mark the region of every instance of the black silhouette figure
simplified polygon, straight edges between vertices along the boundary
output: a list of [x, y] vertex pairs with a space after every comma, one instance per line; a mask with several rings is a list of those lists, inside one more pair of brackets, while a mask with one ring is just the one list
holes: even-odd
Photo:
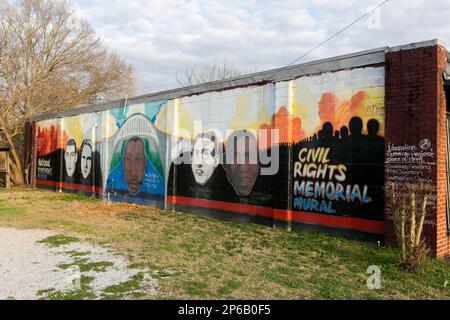
[[342, 126], [340, 130], [340, 134], [342, 142], [343, 141], [347, 141], [349, 137], [349, 131], [347, 127], [348, 126]]
[[361, 144], [364, 139], [364, 137], [362, 133], [363, 125], [362, 119], [358, 117], [354, 117], [350, 120], [349, 124], [350, 134], [350, 139], [353, 144]]
[[[369, 190], [369, 196], [373, 201], [363, 204], [358, 201], [350, 202], [342, 200], [337, 200], [333, 202], [333, 207], [336, 211], [336, 215], [352, 216], [375, 220], [384, 220], [383, 213], [384, 194], [383, 190], [384, 180], [384, 138], [378, 135], [380, 128], [380, 124], [376, 119], [372, 119], [367, 122], [367, 134], [363, 134], [364, 124], [361, 118], [357, 117], [353, 117], [349, 122], [348, 126], [343, 126], [338, 130], [333, 131], [333, 125], [329, 122], [324, 123], [321, 129], [315, 134], [301, 142], [297, 143], [293, 145], [293, 155], [297, 154], [304, 147], [311, 149], [321, 147], [330, 147], [329, 155], [330, 165], [337, 165], [342, 164], [346, 166], [346, 180], [341, 184], [346, 185], [359, 185], [362, 193], [364, 186], [367, 186]], [[319, 181], [318, 179], [306, 179], [308, 180]]]
[[340, 134], [338, 130], [335, 130], [334, 137], [336, 142], [337, 141], [340, 139]]
[[323, 126], [322, 131], [323, 138], [322, 140], [323, 144], [321, 145], [329, 147], [330, 146], [333, 144], [333, 127], [331, 123], [330, 122], [326, 122]]
[[383, 154], [384, 152], [384, 138], [380, 136], [378, 136], [379, 126], [379, 122], [375, 119], [370, 119], [367, 124], [368, 138], [369, 143], [368, 148], [369, 146], [369, 151], [375, 152], [377, 154]]

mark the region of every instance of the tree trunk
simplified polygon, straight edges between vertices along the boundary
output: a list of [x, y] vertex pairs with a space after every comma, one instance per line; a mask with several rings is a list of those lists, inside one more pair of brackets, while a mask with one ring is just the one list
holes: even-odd
[[4, 120], [3, 118], [0, 118], [0, 127], [5, 135], [6, 139], [11, 147], [12, 159], [14, 165], [13, 166], [13, 171], [14, 179], [13, 183], [16, 185], [20, 185], [24, 184], [24, 178], [23, 174], [21, 161], [13, 142], [8, 130], [5, 125]]
[[404, 261], [406, 260], [406, 247], [405, 230], [406, 210], [406, 206], [404, 196], [401, 202], [403, 204], [402, 205], [400, 209], [400, 233], [399, 240], [400, 244], [401, 260]]
[[424, 220], [425, 220], [427, 204], [428, 200], [428, 196], [427, 190], [422, 191], [424, 192], [423, 200], [421, 210], [419, 224], [418, 222], [416, 233], [416, 241], [415, 245], [418, 246], [419, 246], [421, 240], [421, 236], [423, 228]]
[[10, 179], [13, 185], [21, 185], [22, 183], [22, 178], [19, 171], [18, 172], [17, 167], [15, 163], [14, 162], [10, 161], [9, 165], [10, 169]]
[[414, 186], [410, 186], [409, 194], [410, 206], [409, 225], [409, 229], [408, 246], [407, 246], [409, 253], [408, 251], [409, 256], [414, 254], [415, 241], [416, 219], [416, 200], [415, 195], [417, 188]]

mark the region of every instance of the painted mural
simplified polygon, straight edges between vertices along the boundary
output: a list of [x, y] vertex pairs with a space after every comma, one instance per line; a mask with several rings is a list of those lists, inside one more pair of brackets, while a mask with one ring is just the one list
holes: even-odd
[[[333, 221], [333, 217], [345, 217], [367, 221], [382, 221], [384, 202], [384, 67], [367, 67], [302, 77], [293, 80], [207, 93], [170, 100], [150, 101], [88, 115], [39, 122], [37, 128], [38, 167], [36, 172], [38, 185], [83, 190], [90, 187], [109, 201], [123, 201], [153, 205], [163, 208], [212, 214], [227, 213], [267, 220], [290, 219], [300, 222], [307, 217], [309, 221]], [[357, 228], [358, 223], [350, 224], [348, 228]]]
[[39, 123], [37, 130], [37, 156], [38, 160], [37, 171], [37, 184], [68, 190], [74, 190], [97, 194], [101, 193], [102, 179], [102, 172], [100, 162], [100, 154], [97, 150], [99, 142], [96, 138], [97, 125], [98, 119], [96, 114], [85, 114], [77, 116], [47, 121]]
[[56, 187], [57, 182], [61, 181], [61, 176], [60, 167], [62, 158], [61, 157], [61, 152], [62, 148], [61, 144], [58, 140], [58, 136], [61, 130], [57, 120], [48, 120], [42, 121], [37, 125], [36, 140], [35, 144], [37, 156], [36, 181], [38, 185]]
[[109, 125], [104, 137], [105, 144], [109, 144], [110, 155], [109, 160], [105, 165], [108, 169], [105, 191], [106, 197], [113, 201], [125, 201], [143, 204], [151, 204], [163, 208], [165, 192], [165, 162], [166, 138], [154, 125], [155, 118], [166, 101], [158, 101], [106, 111], [105, 116]]
[[[358, 216], [367, 219], [382, 220], [383, 204], [383, 189], [384, 177], [380, 173], [384, 166], [384, 138], [378, 134], [380, 126], [378, 119], [370, 119], [365, 125], [360, 117], [352, 117], [348, 124], [334, 130], [332, 122], [326, 122], [318, 133], [293, 145], [294, 162], [293, 171], [293, 210], [330, 214]], [[363, 133], [365, 127], [367, 133]]]

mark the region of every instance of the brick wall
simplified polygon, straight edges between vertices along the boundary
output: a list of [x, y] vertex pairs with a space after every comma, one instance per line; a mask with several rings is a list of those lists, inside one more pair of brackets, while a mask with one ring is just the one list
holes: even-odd
[[444, 80], [442, 75], [447, 66], [447, 53], [446, 48], [439, 46], [437, 48], [438, 71], [437, 78], [437, 140], [438, 146], [437, 173], [437, 199], [438, 203], [437, 216], [437, 245], [436, 254], [439, 259], [450, 255], [450, 239], [448, 235], [446, 216], [446, 181], [447, 177], [446, 172], [446, 158], [447, 154], [446, 149], [446, 99], [444, 87]]
[[[436, 188], [431, 209], [429, 210], [424, 227], [424, 233], [427, 243], [434, 255], [441, 258], [449, 253], [446, 223], [446, 107], [442, 73], [445, 68], [446, 58], [446, 49], [438, 45], [404, 50], [394, 50], [386, 52], [386, 171], [385, 178], [386, 182], [392, 181], [403, 182], [415, 182], [420, 181], [432, 183]], [[424, 155], [419, 164], [414, 162], [419, 158], [404, 158], [414, 160], [409, 163], [389, 158], [389, 151], [396, 148], [406, 154], [418, 152]], [[386, 243], [391, 244], [396, 243], [391, 219], [387, 214], [385, 219], [386, 225], [385, 235]], [[411, 172], [396, 169], [406, 165]]]

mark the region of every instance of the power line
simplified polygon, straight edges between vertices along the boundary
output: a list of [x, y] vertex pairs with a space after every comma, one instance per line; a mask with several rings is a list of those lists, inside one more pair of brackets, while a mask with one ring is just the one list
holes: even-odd
[[374, 8], [358, 18], [348, 25], [334, 34], [311, 49], [301, 56], [297, 58], [287, 65], [283, 67], [279, 70], [273, 74], [267, 77], [264, 81], [268, 80], [273, 77], [274, 77], [287, 68], [300, 60], [323, 45], [343, 32], [361, 20], [370, 15], [376, 10], [391, 0], [385, 0], [385, 1], [381, 3]]

